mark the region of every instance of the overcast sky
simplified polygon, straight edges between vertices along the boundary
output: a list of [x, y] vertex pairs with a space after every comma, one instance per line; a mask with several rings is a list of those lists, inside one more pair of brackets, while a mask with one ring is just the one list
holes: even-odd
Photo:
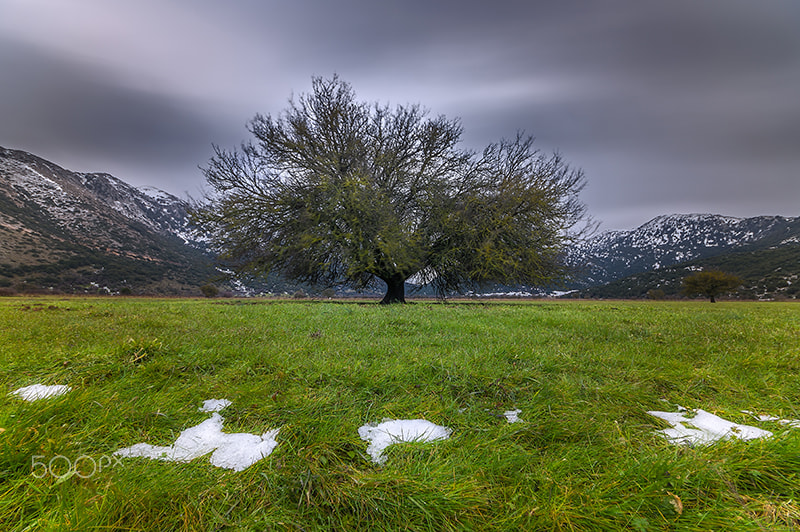
[[525, 130], [544, 152], [559, 151], [568, 163], [585, 171], [588, 184], [581, 197], [603, 229], [631, 229], [660, 214], [705, 212], [744, 217], [765, 214], [800, 216], [800, 1], [796, 0], [442, 0], [0, 0], [0, 146], [28, 151], [75, 171], [111, 173], [130, 184], [154, 186], [183, 197], [199, 196], [205, 180], [198, 168], [210, 158], [212, 142], [231, 149], [249, 138], [244, 125], [257, 113], [279, 115], [291, 95], [310, 92], [312, 76], [339, 76], [352, 85], [359, 99], [391, 104], [419, 103], [432, 112], [462, 119], [464, 147], [475, 149]]

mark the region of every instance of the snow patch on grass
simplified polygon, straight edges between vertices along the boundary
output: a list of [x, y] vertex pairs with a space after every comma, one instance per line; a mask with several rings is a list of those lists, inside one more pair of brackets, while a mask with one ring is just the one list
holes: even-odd
[[26, 387], [22, 387], [10, 393], [16, 395], [27, 401], [31, 401], [58, 396], [65, 394], [71, 390], [71, 387], [64, 385], [50, 385], [35, 384]]
[[771, 437], [774, 433], [755, 427], [734, 423], [701, 409], [694, 410], [690, 412], [679, 406], [679, 412], [670, 412], [650, 411], [646, 412], [671, 424], [672, 428], [656, 431], [672, 443], [693, 445], [698, 444], [709, 444], [721, 440], [735, 438], [746, 440]]
[[372, 457], [372, 461], [378, 464], [384, 464], [387, 459], [382, 452], [389, 446], [396, 443], [427, 442], [447, 439], [453, 430], [421, 419], [413, 419], [411, 420], [385, 420], [379, 424], [366, 424], [357, 429], [361, 439], [370, 442], [367, 448], [367, 452]]
[[241, 471], [270, 455], [277, 445], [276, 437], [280, 429], [275, 429], [260, 435], [245, 433], [222, 433], [224, 418], [216, 412], [230, 405], [230, 400], [207, 400], [199, 410], [212, 413], [211, 417], [200, 424], [182, 431], [172, 446], [156, 446], [145, 443], [141, 443], [116, 451], [115, 455], [126, 457], [142, 457], [170, 461], [187, 462], [211, 453], [210, 463], [218, 467]]
[[203, 406], [198, 409], [202, 412], [218, 412], [227, 407], [231, 405], [231, 401], [224, 399], [212, 399], [204, 401]]
[[786, 419], [779, 418], [774, 416], [764, 415], [760, 415], [750, 411], [744, 410], [743, 409], [742, 413], [749, 414], [755, 417], [759, 421], [767, 421], [776, 422], [780, 424], [789, 426], [795, 428], [800, 428], [800, 420]]

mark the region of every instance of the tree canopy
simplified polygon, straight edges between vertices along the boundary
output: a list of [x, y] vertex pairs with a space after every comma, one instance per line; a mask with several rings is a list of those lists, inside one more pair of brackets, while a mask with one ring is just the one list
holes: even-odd
[[683, 289], [684, 293], [691, 297], [699, 295], [709, 298], [710, 302], [714, 303], [719, 295], [732, 291], [742, 285], [743, 281], [741, 278], [732, 274], [718, 270], [707, 270], [693, 273], [687, 276], [683, 280]]
[[238, 271], [261, 273], [277, 271], [292, 279], [318, 285], [346, 285], [360, 290], [380, 278], [387, 286], [383, 303], [405, 302], [404, 282], [412, 278], [418, 284], [431, 285], [441, 294], [486, 282], [548, 284], [564, 276], [567, 271], [561, 259], [563, 246], [578, 234], [574, 229], [586, 211], [578, 196], [586, 181], [581, 170], [571, 170], [558, 153], [546, 156], [533, 148], [533, 139], [518, 133], [514, 139], [490, 144], [480, 153], [460, 148], [461, 123], [442, 116], [432, 117], [418, 105], [392, 107], [358, 101], [350, 84], [335, 78], [313, 78], [312, 92], [292, 99], [280, 116], [256, 115], [247, 126], [254, 139], [231, 151], [214, 146], [215, 154], [203, 171], [210, 190], [192, 212], [196, 222], [210, 233], [213, 247]]

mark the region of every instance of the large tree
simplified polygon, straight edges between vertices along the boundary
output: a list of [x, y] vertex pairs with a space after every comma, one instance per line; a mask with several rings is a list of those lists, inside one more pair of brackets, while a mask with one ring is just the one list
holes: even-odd
[[203, 170], [210, 190], [192, 212], [196, 222], [210, 233], [213, 246], [236, 270], [259, 273], [277, 271], [294, 280], [323, 285], [344, 284], [360, 289], [380, 278], [387, 287], [382, 303], [405, 302], [404, 282], [413, 277], [415, 282], [434, 286], [440, 294], [487, 282], [547, 284], [566, 274], [561, 255], [563, 246], [576, 234], [573, 229], [586, 210], [577, 197], [585, 182], [582, 171], [570, 169], [558, 154], [546, 156], [532, 148], [532, 139], [519, 134], [512, 140], [502, 140], [477, 153], [460, 148], [461, 124], [442, 116], [432, 117], [417, 105], [391, 107], [357, 101], [351, 86], [337, 77], [313, 79], [312, 92], [290, 100], [288, 108], [276, 117], [256, 115], [247, 126], [254, 139], [231, 152], [215, 146], [215, 155]]

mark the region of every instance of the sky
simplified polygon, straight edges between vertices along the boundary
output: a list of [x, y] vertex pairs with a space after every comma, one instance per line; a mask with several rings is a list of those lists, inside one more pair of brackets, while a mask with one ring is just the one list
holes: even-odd
[[225, 0], [0, 0], [0, 146], [28, 151], [76, 172], [107, 172], [135, 186], [153, 186], [184, 198], [201, 196], [205, 184], [201, 169], [211, 156], [213, 144], [232, 149], [251, 138], [245, 124], [258, 113], [278, 116], [292, 97], [311, 91], [311, 78], [337, 75], [352, 86], [359, 100], [392, 105], [420, 104], [432, 114], [461, 119], [463, 148], [476, 150], [524, 131], [545, 154], [558, 151], [573, 168], [583, 169], [588, 184], [580, 196], [601, 230], [632, 229], [659, 215], [677, 213], [710, 213], [741, 217], [764, 215], [800, 216], [800, 3], [796, 0], [482, 0]]

